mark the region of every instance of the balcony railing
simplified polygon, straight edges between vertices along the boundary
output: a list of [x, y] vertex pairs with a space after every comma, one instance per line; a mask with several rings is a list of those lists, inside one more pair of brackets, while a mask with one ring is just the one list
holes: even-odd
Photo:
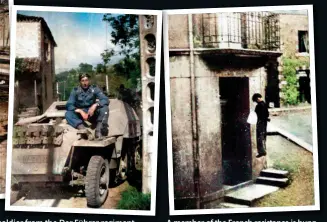
[[203, 47], [226, 48], [249, 49], [276, 51], [280, 50], [280, 39], [279, 18], [278, 14], [267, 12], [222, 12], [220, 13], [210, 13], [202, 14], [202, 43]]

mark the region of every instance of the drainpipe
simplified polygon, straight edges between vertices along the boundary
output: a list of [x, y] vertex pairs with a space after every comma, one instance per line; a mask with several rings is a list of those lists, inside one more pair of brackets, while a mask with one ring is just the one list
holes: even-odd
[[197, 128], [197, 112], [196, 101], [195, 82], [194, 61], [194, 56], [193, 35], [193, 29], [192, 14], [188, 14], [188, 23], [189, 37], [190, 59], [190, 65], [191, 87], [191, 98], [192, 120], [192, 134], [193, 138], [192, 143], [193, 147], [193, 151], [194, 173], [194, 188], [196, 199], [196, 206], [198, 210], [200, 207], [200, 190], [199, 159], [198, 133]]

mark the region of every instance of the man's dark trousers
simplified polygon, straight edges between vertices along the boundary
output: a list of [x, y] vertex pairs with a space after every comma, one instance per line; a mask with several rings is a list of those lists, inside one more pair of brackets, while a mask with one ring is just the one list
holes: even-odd
[[256, 127], [257, 141], [257, 146], [258, 154], [266, 154], [266, 144], [267, 126], [267, 121], [260, 121], [260, 119], [257, 123]]
[[[104, 106], [100, 108], [98, 108], [96, 109], [93, 116], [88, 120], [92, 123], [96, 123], [100, 122], [102, 123], [102, 127], [104, 134], [106, 134], [106, 130], [104, 130], [108, 128], [108, 126], [109, 110], [108, 106]], [[76, 127], [84, 122], [82, 116], [74, 111], [66, 111], [65, 117], [69, 125], [73, 126], [75, 129]], [[89, 109], [90, 108], [82, 108], [83, 111], [87, 113]]]

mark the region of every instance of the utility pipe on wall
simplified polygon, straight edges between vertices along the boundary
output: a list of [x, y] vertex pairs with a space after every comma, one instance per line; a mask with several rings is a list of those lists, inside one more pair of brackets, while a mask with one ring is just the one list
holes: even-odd
[[194, 62], [194, 55], [193, 34], [193, 27], [192, 14], [188, 14], [188, 27], [189, 37], [190, 59], [190, 65], [191, 87], [191, 98], [192, 120], [192, 134], [193, 138], [192, 142], [193, 148], [193, 152], [194, 174], [194, 189], [196, 197], [196, 205], [197, 209], [200, 209], [200, 183], [199, 176], [200, 178], [199, 171], [199, 149], [198, 142], [197, 121], [197, 117], [196, 96], [195, 83]]

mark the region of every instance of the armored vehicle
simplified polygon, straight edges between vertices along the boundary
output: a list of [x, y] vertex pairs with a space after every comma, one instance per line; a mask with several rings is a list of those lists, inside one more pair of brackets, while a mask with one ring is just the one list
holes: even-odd
[[140, 121], [134, 109], [126, 103], [116, 99], [110, 99], [109, 110], [110, 110], [108, 122], [109, 128], [109, 135], [101, 140], [94, 140], [94, 128], [91, 124], [88, 129], [88, 133], [82, 132], [68, 125], [65, 119], [65, 108], [66, 102], [54, 102], [42, 115], [20, 119], [15, 125], [13, 131], [12, 174], [16, 183], [16, 187], [29, 183], [58, 183], [75, 187], [80, 187], [84, 190], [87, 201], [88, 207], [100, 207], [104, 202], [108, 195], [109, 182], [112, 183], [118, 180], [125, 180], [128, 176], [135, 168], [135, 154], [142, 141], [141, 132]]

